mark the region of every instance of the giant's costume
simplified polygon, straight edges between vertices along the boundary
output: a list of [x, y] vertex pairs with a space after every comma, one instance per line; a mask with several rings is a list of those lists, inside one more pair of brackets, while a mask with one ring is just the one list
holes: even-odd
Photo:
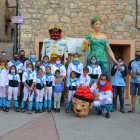
[[[109, 82], [108, 67], [108, 62], [105, 51], [105, 46], [107, 46], [110, 50], [113, 53], [109, 45], [108, 41], [107, 41], [104, 39], [99, 39], [94, 37], [90, 34], [88, 34], [86, 38], [86, 40], [91, 40], [91, 44], [89, 45], [88, 45], [83, 42], [82, 45], [82, 50], [83, 50], [88, 46], [90, 46], [90, 51], [91, 49], [90, 53], [87, 58], [87, 66], [91, 64], [90, 63], [92, 56], [96, 56], [97, 60], [97, 64], [100, 65], [102, 72], [102, 73], [107, 75], [107, 79]], [[102, 20], [98, 17], [94, 17], [93, 19], [92, 17], [90, 24], [93, 29], [92, 25], [95, 20]]]
[[73, 109], [75, 114], [80, 117], [84, 117], [88, 115], [89, 111], [89, 109], [93, 107], [94, 103], [93, 102], [93, 95], [90, 90], [90, 89], [85, 87], [81, 87], [80, 89], [79, 87], [72, 98], [73, 104], [74, 105]]
[[50, 39], [44, 39], [43, 44], [42, 53], [41, 51], [42, 57], [43, 60], [43, 57], [45, 54], [49, 56], [50, 58], [50, 63], [54, 64], [55, 63], [55, 59], [58, 55], [59, 56], [62, 58], [62, 61], [64, 57], [64, 64], [66, 67], [67, 69], [68, 54], [67, 45], [67, 41], [63, 39], [61, 39], [61, 35], [62, 31], [60, 28], [62, 27], [54, 28], [51, 26], [51, 29], [49, 31], [50, 35]]
[[[62, 30], [60, 28], [62, 27], [54, 28], [51, 26], [51, 29], [49, 29], [50, 39], [44, 39], [43, 44], [42, 53], [41, 51], [42, 57], [43, 60], [43, 57], [45, 54], [49, 56], [50, 60], [51, 65], [52, 64], [55, 64], [55, 61], [56, 57], [60, 56], [62, 58], [62, 62], [66, 68], [67, 70], [68, 64], [68, 56], [67, 41], [61, 38]], [[64, 91], [62, 94], [61, 102], [63, 102], [65, 100], [64, 97]]]

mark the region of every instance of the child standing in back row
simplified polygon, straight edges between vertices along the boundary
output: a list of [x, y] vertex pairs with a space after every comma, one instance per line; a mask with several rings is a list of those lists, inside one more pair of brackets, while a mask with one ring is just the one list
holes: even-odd
[[58, 85], [57, 83], [55, 83], [54, 90], [54, 110], [55, 114], [56, 112], [60, 113], [60, 102], [61, 98], [64, 85], [64, 83], [63, 79], [61, 83], [59, 83], [60, 78], [61, 80], [60, 74], [60, 70], [56, 70], [55, 73], [55, 77], [58, 81]]

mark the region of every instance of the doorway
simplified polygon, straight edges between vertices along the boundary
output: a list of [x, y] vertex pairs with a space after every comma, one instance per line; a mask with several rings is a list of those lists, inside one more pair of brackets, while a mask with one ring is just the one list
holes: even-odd
[[[109, 43], [112, 50], [114, 54], [114, 55], [116, 59], [118, 56], [123, 56], [124, 58], [124, 64], [127, 68], [128, 66], [130, 61], [134, 59], [135, 51], [135, 41], [131, 40], [109, 40]], [[124, 98], [126, 99], [130, 99], [131, 95], [130, 97], [130, 77], [128, 74], [125, 79], [126, 85], [124, 94]], [[112, 83], [111, 69], [114, 63], [111, 59], [111, 58], [107, 56], [108, 58], [109, 68], [109, 72], [110, 80]]]

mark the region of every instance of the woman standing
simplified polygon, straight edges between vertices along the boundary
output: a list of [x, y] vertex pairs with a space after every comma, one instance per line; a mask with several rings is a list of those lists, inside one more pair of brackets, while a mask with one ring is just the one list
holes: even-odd
[[102, 20], [101, 22], [101, 18], [97, 17], [93, 17], [95, 18], [92, 18], [90, 24], [93, 29], [93, 32], [90, 34], [88, 34], [85, 41], [83, 41], [82, 48], [82, 49], [85, 53], [87, 46], [90, 46], [90, 51], [91, 49], [90, 53], [87, 58], [87, 66], [90, 65], [90, 61], [92, 56], [96, 56], [97, 60], [98, 60], [97, 63], [101, 68], [103, 74], [107, 74], [107, 79], [109, 82], [108, 69], [108, 63], [105, 51], [105, 46], [109, 55], [116, 64], [117, 62], [110, 47], [106, 37], [105, 35], [100, 33], [101, 26]]

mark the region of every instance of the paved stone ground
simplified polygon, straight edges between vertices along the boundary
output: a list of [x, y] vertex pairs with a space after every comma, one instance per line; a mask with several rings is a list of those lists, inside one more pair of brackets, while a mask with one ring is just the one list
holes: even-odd
[[14, 131], [0, 138], [2, 140], [59, 140], [55, 126], [53, 119], [52, 114], [46, 114], [42, 116], [23, 126], [18, 129], [17, 129]]
[[[95, 139], [102, 140], [139, 140], [140, 138], [140, 116], [139, 112], [140, 107], [137, 100], [136, 113], [130, 114], [124, 114], [119, 112], [119, 110], [115, 112], [113, 112], [109, 115], [111, 115], [110, 119], [106, 119], [104, 115], [105, 115], [104, 111], [102, 116], [95, 115], [98, 113], [94, 110], [96, 109], [91, 109], [89, 114], [87, 117], [81, 118], [77, 117], [76, 115], [71, 112], [69, 113], [65, 113], [65, 109], [63, 106], [61, 113], [53, 113], [53, 115], [56, 126], [60, 140], [91, 140]], [[125, 107], [126, 111], [130, 110], [132, 106], [127, 106], [132, 103], [130, 102], [132, 101], [129, 100], [125, 101]], [[119, 109], [119, 105], [118, 108]]]
[[13, 42], [5, 43], [1, 43], [0, 41], [0, 53], [2, 51], [6, 51], [7, 53], [7, 58], [8, 60], [12, 60], [13, 58], [12, 53], [13, 55]]
[[11, 104], [11, 108], [8, 114], [6, 112], [0, 111], [0, 137], [20, 127], [40, 117], [45, 114], [47, 113], [37, 114], [36, 115], [33, 111], [32, 115], [28, 115], [28, 113], [27, 109], [25, 113], [20, 113], [22, 112], [17, 113], [15, 112], [14, 103], [12, 99]]
[[[97, 139], [102, 140], [139, 140], [140, 138], [140, 123], [139, 125], [140, 119], [140, 113], [139, 115], [140, 108], [138, 101], [139, 102], [137, 99], [136, 108], [136, 112], [132, 114], [124, 114], [119, 112], [119, 104], [118, 107], [118, 111], [114, 112], [109, 115], [111, 115], [110, 119], [106, 119], [104, 111], [102, 116], [98, 116], [96, 115], [97, 113], [94, 108], [90, 110], [89, 115], [86, 117], [80, 118], [71, 112], [69, 113], [65, 113], [65, 106], [61, 106], [61, 113], [54, 113], [50, 114], [46, 113], [42, 113], [41, 115], [37, 114], [28, 115], [27, 113], [24, 114], [20, 113], [18, 114], [14, 112], [14, 108], [12, 106], [10, 112], [7, 114], [2, 111], [0, 111], [0, 137], [1, 135], [0, 140], [24, 140], [22, 139], [30, 140], [34, 140], [38, 139], [43, 140], [89, 140]], [[126, 99], [125, 103], [125, 107], [126, 111], [130, 110], [131, 108], [131, 101]]]

